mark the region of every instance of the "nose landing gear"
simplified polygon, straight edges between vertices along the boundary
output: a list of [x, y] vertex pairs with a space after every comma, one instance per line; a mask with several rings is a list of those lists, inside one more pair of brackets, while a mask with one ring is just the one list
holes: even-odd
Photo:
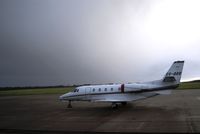
[[67, 107], [68, 108], [72, 108], [71, 101], [70, 99]]

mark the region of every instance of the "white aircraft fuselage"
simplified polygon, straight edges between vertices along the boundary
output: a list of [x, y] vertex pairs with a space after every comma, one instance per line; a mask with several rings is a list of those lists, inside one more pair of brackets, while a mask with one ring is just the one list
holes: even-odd
[[118, 102], [119, 103], [125, 104], [130, 101], [134, 101], [151, 97], [161, 94], [170, 94], [171, 89], [177, 88], [179, 85], [181, 77], [184, 61], [175, 61], [172, 65], [169, 70], [166, 74], [163, 79], [149, 82], [134, 83], [122, 84], [116, 84], [98, 85], [80, 86], [75, 88], [73, 91], [60, 96], [59, 99], [62, 101], [69, 101], [69, 103], [68, 107], [71, 107], [71, 101], [83, 101], [104, 102], [111, 102], [111, 103], [116, 106]]

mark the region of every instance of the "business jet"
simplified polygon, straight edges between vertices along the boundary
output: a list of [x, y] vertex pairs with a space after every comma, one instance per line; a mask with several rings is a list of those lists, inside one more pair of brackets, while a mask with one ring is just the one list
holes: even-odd
[[185, 61], [175, 61], [171, 66], [168, 71], [162, 79], [148, 82], [121, 84], [117, 84], [97, 85], [81, 86], [77, 87], [71, 92], [69, 92], [60, 96], [59, 99], [62, 101], [68, 101], [68, 108], [72, 108], [71, 102], [74, 101], [82, 101], [101, 102], [109, 102], [112, 104], [112, 108], [114, 108], [118, 107], [118, 104], [126, 105], [128, 103], [126, 102], [134, 101], [151, 97], [158, 95], [166, 95], [171, 93], [171, 89], [175, 89], [179, 86], [183, 68], [184, 62]]

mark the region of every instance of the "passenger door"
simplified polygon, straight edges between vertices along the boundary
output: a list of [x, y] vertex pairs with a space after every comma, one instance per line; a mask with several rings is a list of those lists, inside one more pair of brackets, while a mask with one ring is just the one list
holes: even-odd
[[85, 97], [86, 100], [90, 100], [91, 87], [90, 89], [90, 87], [86, 87], [85, 90], [85, 95], [86, 99]]

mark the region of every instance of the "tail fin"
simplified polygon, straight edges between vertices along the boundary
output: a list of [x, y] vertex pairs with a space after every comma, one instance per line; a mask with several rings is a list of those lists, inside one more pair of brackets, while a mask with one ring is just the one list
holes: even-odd
[[182, 73], [184, 62], [185, 61], [175, 61], [170, 68], [166, 74], [163, 79], [163, 82], [173, 82], [180, 83], [180, 81]]

